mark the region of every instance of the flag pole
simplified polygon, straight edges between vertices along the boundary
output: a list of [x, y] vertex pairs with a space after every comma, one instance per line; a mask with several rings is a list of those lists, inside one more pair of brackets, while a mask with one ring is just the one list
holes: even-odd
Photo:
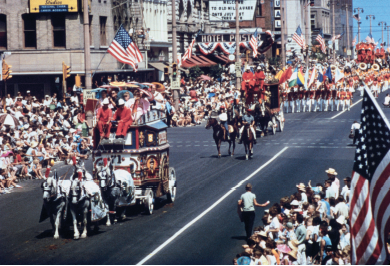
[[89, 26], [89, 12], [88, 0], [83, 0], [83, 11], [84, 41], [84, 56], [85, 76], [85, 89], [91, 89], [92, 87], [91, 66], [90, 43]]
[[[99, 63], [96, 68], [92, 75], [91, 80], [92, 80], [98, 69], [105, 56], [107, 53], [108, 49], [107, 49]], [[114, 36], [114, 39], [117, 34], [119, 30], [122, 26], [122, 24], [121, 24]]]

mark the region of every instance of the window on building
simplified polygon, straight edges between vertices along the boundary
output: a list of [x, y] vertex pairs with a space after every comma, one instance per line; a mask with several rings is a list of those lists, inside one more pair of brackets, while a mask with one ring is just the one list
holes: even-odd
[[1, 14], [0, 17], [0, 49], [7, 49], [7, 30], [6, 15]]
[[26, 14], [22, 15], [24, 34], [24, 48], [36, 48], [36, 39], [37, 41], [36, 34], [36, 19], [35, 15], [29, 14]]
[[92, 30], [92, 22], [93, 16], [90, 15], [89, 18], [89, 29], [90, 43], [91, 47], [93, 45]]
[[56, 15], [52, 15], [51, 22], [52, 22], [53, 34], [53, 46], [56, 48], [65, 48], [66, 46], [66, 39], [65, 20], [65, 15], [61, 14], [54, 14]]
[[316, 14], [311, 14], [311, 30], [313, 31], [316, 27]]
[[262, 16], [262, 7], [261, 0], [257, 0], [256, 12], [256, 16]]
[[106, 35], [106, 25], [107, 17], [100, 17], [100, 46], [105, 46], [107, 45], [106, 38], [107, 40]]

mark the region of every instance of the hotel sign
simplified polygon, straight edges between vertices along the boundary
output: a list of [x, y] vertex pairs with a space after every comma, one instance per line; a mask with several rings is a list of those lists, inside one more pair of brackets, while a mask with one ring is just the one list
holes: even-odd
[[63, 12], [78, 12], [78, 1], [76, 0], [30, 0], [30, 13], [44, 13]]

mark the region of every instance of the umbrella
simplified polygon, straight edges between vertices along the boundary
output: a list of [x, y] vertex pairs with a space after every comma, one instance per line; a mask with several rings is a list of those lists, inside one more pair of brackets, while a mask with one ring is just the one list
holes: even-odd
[[20, 124], [18, 119], [16, 117], [9, 114], [4, 114], [0, 115], [0, 127], [4, 126], [2, 125], [7, 125], [15, 127], [19, 125]]
[[165, 86], [163, 84], [156, 82], [152, 82], [152, 85], [153, 83], [156, 87], [156, 91], [160, 92], [164, 92], [165, 90]]
[[129, 88], [139, 88], [139, 86], [131, 83], [126, 83], [126, 87]]
[[154, 83], [141, 83], [144, 85], [150, 86]]
[[93, 89], [92, 88], [92, 92], [99, 93], [103, 91], [107, 91], [107, 89], [102, 87], [97, 88]]
[[110, 85], [118, 87], [122, 87], [126, 86], [126, 83], [124, 82], [110, 82]]
[[285, 244], [281, 244], [277, 245], [277, 248], [280, 252], [285, 253], [286, 253], [286, 254], [290, 252], [292, 250]]
[[154, 99], [154, 97], [152, 93], [146, 90], [142, 89], [138, 89], [141, 93], [141, 97], [143, 93], [144, 95], [145, 93], [145, 95], [148, 99], [149, 101], [153, 101]]
[[124, 96], [125, 92], [128, 92], [130, 96], [130, 98], [134, 98], [133, 93], [127, 90], [122, 90], [118, 92], [117, 97], [120, 98], [124, 99]]
[[130, 84], [133, 84], [138, 86], [143, 89], [148, 89], [148, 86], [140, 83], [134, 82], [130, 82]]
[[7, 151], [9, 152], [6, 152], [0, 156], [2, 157], [6, 157], [10, 155], [10, 154], [14, 154], [13, 153], [12, 151]]
[[203, 80], [210, 80], [212, 79], [208, 76], [206, 75], [202, 75], [199, 77]]

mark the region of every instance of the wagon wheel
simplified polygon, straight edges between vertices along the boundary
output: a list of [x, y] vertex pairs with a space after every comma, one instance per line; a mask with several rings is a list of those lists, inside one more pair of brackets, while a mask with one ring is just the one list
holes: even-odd
[[279, 117], [278, 121], [279, 119], [279, 131], [282, 132], [283, 132], [284, 128], [284, 124], [285, 122], [283, 110], [281, 109]]
[[276, 127], [277, 123], [276, 125], [276, 119], [274, 115], [272, 118], [272, 132], [274, 136], [276, 133]]
[[167, 199], [169, 203], [173, 203], [175, 201], [176, 195], [176, 175], [175, 170], [173, 167], [169, 167], [169, 183], [168, 181], [169, 187], [169, 191], [167, 194]]
[[167, 160], [167, 156], [163, 156], [160, 163], [160, 171], [159, 176], [163, 185], [163, 190], [164, 194], [168, 193], [169, 191], [169, 166]]
[[152, 190], [149, 190], [146, 194], [146, 198], [144, 204], [146, 209], [146, 213], [150, 215], [153, 213], [154, 205], [154, 194]]

